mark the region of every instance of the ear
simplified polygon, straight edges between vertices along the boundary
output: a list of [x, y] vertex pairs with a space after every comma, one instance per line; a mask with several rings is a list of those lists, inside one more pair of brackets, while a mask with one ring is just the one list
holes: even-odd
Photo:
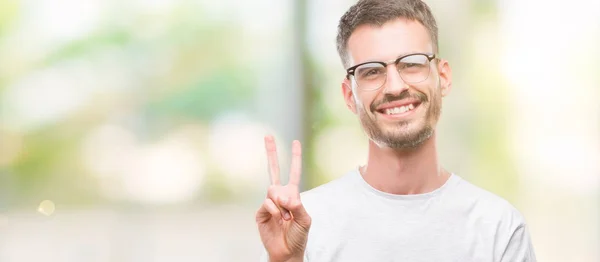
[[442, 97], [444, 97], [450, 93], [452, 86], [452, 73], [451, 69], [447, 60], [441, 59], [439, 63], [438, 64], [438, 69], [440, 81], [440, 85]]
[[357, 113], [356, 105], [355, 100], [353, 96], [352, 84], [350, 80], [348, 78], [344, 78], [344, 79], [341, 86], [343, 96], [347, 107], [355, 114]]

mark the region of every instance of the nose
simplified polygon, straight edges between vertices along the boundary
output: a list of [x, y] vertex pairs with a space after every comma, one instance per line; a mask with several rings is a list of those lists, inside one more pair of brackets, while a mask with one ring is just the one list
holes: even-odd
[[408, 87], [408, 86], [401, 77], [398, 70], [397, 71], [396, 65], [392, 64], [387, 67], [386, 81], [383, 87], [383, 94], [398, 95], [409, 88]]

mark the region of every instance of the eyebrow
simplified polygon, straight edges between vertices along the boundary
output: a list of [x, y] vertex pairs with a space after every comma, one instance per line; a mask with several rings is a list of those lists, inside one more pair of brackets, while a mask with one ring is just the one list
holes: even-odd
[[378, 63], [382, 62], [387, 64], [388, 63], [395, 61], [399, 58], [410, 55], [419, 54], [429, 54], [427, 55], [436, 54], [432, 52], [426, 52], [417, 51], [413, 52], [403, 53], [397, 56], [396, 57], [396, 58], [385, 61], [381, 60], [368, 60], [364, 62], [357, 63], [350, 67], [348, 68], [350, 68], [357, 65], [369, 63]]
[[368, 60], [364, 62], [357, 63], [354, 65], [353, 66], [361, 64], [377, 62], [381, 62], [388, 63], [396, 60], [402, 57], [414, 54], [434, 54], [433, 52], [429, 52], [413, 51], [415, 52], [411, 52], [403, 53], [399, 55], [392, 59], [386, 61], [382, 60]]

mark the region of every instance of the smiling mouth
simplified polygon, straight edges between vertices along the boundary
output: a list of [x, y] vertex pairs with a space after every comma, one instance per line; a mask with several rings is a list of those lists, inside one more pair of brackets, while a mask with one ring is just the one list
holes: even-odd
[[413, 110], [418, 107], [421, 103], [420, 102], [416, 102], [414, 103], [413, 103], [401, 106], [388, 108], [377, 110], [379, 113], [387, 115], [397, 115], [412, 111]]

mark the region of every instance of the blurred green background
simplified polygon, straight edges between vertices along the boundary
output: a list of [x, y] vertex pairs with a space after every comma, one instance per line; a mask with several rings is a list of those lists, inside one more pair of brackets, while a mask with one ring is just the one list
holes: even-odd
[[[292, 139], [302, 140], [304, 151], [304, 191], [341, 176], [365, 161], [367, 140], [355, 116], [344, 107], [340, 84], [345, 74], [334, 47], [338, 19], [354, 1], [344, 0], [258, 0], [252, 1], [220, 0], [88, 0], [4, 0], [0, 2], [0, 261], [255, 261], [262, 247], [254, 223], [254, 214], [265, 195], [268, 182], [263, 135], [276, 135], [283, 174], [288, 168]], [[591, 0], [556, 1], [516, 0], [428, 0], [440, 27], [440, 55], [450, 61], [454, 75], [453, 91], [444, 101], [442, 118], [438, 127], [440, 158], [448, 170], [511, 201], [527, 218], [539, 261], [600, 261], [600, 228], [600, 89], [600, 51], [600, 2]]]

